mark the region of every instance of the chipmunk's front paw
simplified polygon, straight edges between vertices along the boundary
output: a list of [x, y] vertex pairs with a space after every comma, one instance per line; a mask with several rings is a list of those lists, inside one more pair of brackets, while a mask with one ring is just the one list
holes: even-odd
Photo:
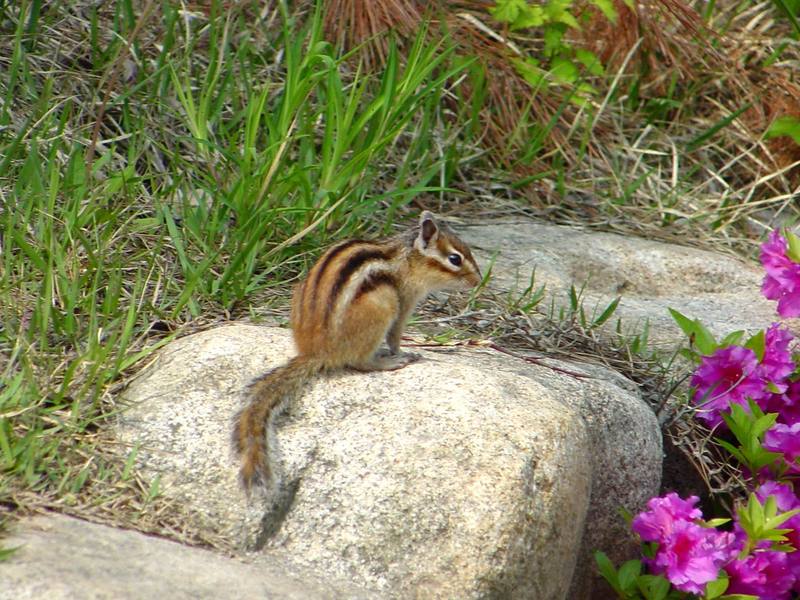
[[404, 353], [394, 354], [390, 352], [379, 351], [369, 360], [358, 363], [351, 364], [350, 366], [355, 369], [364, 371], [389, 370], [397, 370], [419, 360], [421, 356], [415, 353]]
[[403, 352], [398, 355], [398, 359], [402, 360], [404, 365], [410, 364], [417, 361], [421, 360], [422, 356], [420, 354], [412, 352]]

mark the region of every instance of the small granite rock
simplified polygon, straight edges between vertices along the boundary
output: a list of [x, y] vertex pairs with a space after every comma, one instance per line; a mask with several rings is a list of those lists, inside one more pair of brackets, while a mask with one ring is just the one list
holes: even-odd
[[155, 537], [55, 514], [24, 519], [18, 523], [3, 545], [19, 548], [0, 568], [0, 600], [132, 600], [150, 598], [167, 598], [171, 600], [194, 600], [226, 598], [267, 598], [271, 600], [376, 599], [380, 596], [345, 583], [321, 580], [316, 576], [274, 557], [264, 559], [257, 565]]
[[557, 306], [566, 305], [569, 287], [583, 288], [584, 307], [590, 313], [597, 308], [597, 314], [619, 296], [621, 300], [611, 324], [621, 317], [625, 331], [639, 333], [647, 320], [650, 325], [650, 340], [667, 348], [685, 342], [685, 336], [673, 321], [667, 309], [671, 307], [691, 318], [698, 318], [719, 338], [737, 330], [758, 330], [776, 320], [775, 303], [762, 298], [760, 291], [763, 272], [755, 266], [730, 256], [708, 251], [611, 233], [582, 231], [576, 228], [526, 221], [494, 222], [462, 229], [462, 237], [477, 250], [478, 257], [497, 255], [493, 270], [493, 287], [503, 290], [514, 289], [521, 291], [528, 286], [534, 269], [536, 286], [545, 284], [548, 304], [552, 298]]

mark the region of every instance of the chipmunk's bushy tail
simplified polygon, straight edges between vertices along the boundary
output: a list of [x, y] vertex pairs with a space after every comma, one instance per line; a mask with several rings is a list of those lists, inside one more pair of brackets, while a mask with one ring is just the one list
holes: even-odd
[[248, 404], [236, 414], [233, 435], [233, 445], [241, 458], [240, 481], [247, 493], [255, 486], [267, 486], [272, 477], [268, 453], [269, 445], [267, 438], [271, 418], [288, 402], [295, 398], [307, 382], [323, 369], [323, 363], [316, 358], [296, 356], [285, 365], [268, 372], [250, 383]]

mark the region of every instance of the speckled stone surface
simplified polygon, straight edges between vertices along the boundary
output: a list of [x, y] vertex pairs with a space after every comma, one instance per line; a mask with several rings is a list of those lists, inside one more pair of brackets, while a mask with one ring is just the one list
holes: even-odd
[[674, 323], [668, 311], [669, 306], [691, 318], [699, 318], [719, 339], [736, 330], [758, 330], [777, 320], [774, 303], [763, 298], [759, 292], [764, 273], [757, 265], [714, 252], [627, 236], [526, 221], [493, 222], [460, 230], [460, 234], [476, 251], [480, 261], [496, 254], [491, 286], [501, 290], [523, 290], [529, 285], [534, 268], [536, 285], [546, 285], [546, 307], [552, 299], [557, 306], [568, 306], [568, 292], [571, 285], [583, 290], [584, 307], [589, 315], [598, 314], [618, 296], [621, 300], [609, 327], [615, 327], [617, 317], [622, 318], [623, 329], [631, 333], [640, 333], [646, 320], [650, 325], [650, 338], [653, 343], [665, 347], [672, 347], [685, 341], [685, 336]]
[[273, 557], [257, 565], [145, 534], [91, 523], [62, 515], [53, 514], [27, 518], [15, 524], [3, 546], [19, 548], [0, 568], [0, 600], [133, 600], [159, 598], [174, 600], [207, 600], [225, 598], [268, 598], [272, 600], [325, 600], [378, 599], [379, 595], [341, 582], [321, 581], [312, 574]]

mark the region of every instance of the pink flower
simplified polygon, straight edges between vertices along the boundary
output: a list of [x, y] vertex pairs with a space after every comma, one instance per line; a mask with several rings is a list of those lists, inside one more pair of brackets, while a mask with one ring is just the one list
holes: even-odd
[[749, 594], [757, 596], [761, 600], [789, 600], [792, 588], [796, 582], [796, 577], [789, 556], [784, 552], [765, 550], [758, 550], [741, 560], [734, 560], [724, 567], [729, 576], [729, 586], [725, 593], [730, 594]]
[[760, 373], [757, 355], [751, 350], [738, 345], [717, 349], [712, 355], [703, 357], [691, 380], [691, 385], [695, 388], [694, 401], [698, 408], [697, 417], [705, 421], [711, 428], [722, 423], [720, 412], [728, 409], [731, 403], [747, 406], [747, 397], [757, 401], [769, 396], [765, 382]]
[[773, 323], [766, 332], [765, 339], [765, 351], [760, 367], [760, 372], [762, 376], [768, 383], [772, 383], [777, 389], [779, 393], [785, 392], [788, 386], [787, 378], [795, 371], [795, 364], [789, 349], [789, 344], [795, 338], [788, 330], [782, 329], [778, 323]]
[[705, 528], [693, 521], [702, 517], [702, 512], [694, 506], [699, 501], [695, 495], [685, 501], [673, 492], [663, 497], [653, 498], [648, 502], [648, 509], [635, 517], [632, 523], [633, 530], [638, 533], [643, 541], [657, 542], [658, 548], [653, 559], [646, 561], [652, 573], [663, 574], [678, 590], [694, 593], [702, 593], [707, 583], [716, 579], [722, 566], [733, 558], [740, 548], [732, 533], [724, 533], [712, 528]]
[[675, 521], [691, 521], [702, 518], [702, 512], [694, 506], [700, 499], [696, 496], [691, 496], [686, 501], [682, 499], [674, 492], [661, 497], [655, 497], [650, 499], [647, 504], [648, 510], [637, 515], [632, 522], [632, 528], [640, 537], [643, 541], [654, 542], [661, 542], [671, 535]]
[[800, 381], [796, 382], [789, 382], [785, 391], [781, 394], [771, 394], [766, 398], [758, 403], [765, 412], [772, 412], [778, 414], [778, 422], [791, 425], [800, 421]]
[[782, 453], [786, 462], [791, 466], [791, 472], [800, 472], [800, 466], [796, 460], [800, 455], [800, 421], [792, 425], [788, 425], [781, 423], [776, 423], [765, 433], [763, 445], [764, 448], [771, 451]]
[[759, 486], [755, 491], [756, 496], [760, 502], [764, 503], [769, 496], [774, 496], [778, 510], [783, 512], [795, 509], [800, 507], [800, 500], [795, 493], [791, 485], [770, 480]]
[[706, 528], [688, 521], [675, 521], [671, 535], [660, 544], [655, 557], [651, 562], [653, 573], [665, 575], [675, 588], [681, 591], [697, 594], [702, 594], [707, 583], [716, 579], [721, 568], [733, 558], [737, 551], [734, 534], [727, 532], [720, 532], [712, 528]]
[[767, 241], [761, 245], [761, 250], [760, 261], [767, 271], [781, 269], [793, 262], [787, 257], [788, 243], [777, 228], [771, 232]]
[[782, 399], [783, 401], [777, 412], [779, 413], [778, 421], [788, 424], [793, 424], [800, 421], [800, 381], [790, 383], [787, 390], [783, 395]]
[[761, 261], [766, 273], [762, 286], [762, 292], [767, 299], [778, 300], [777, 312], [781, 317], [791, 317], [800, 316], [800, 264], [793, 262], [787, 253], [788, 243], [776, 229], [770, 235], [768, 241], [761, 245]]

